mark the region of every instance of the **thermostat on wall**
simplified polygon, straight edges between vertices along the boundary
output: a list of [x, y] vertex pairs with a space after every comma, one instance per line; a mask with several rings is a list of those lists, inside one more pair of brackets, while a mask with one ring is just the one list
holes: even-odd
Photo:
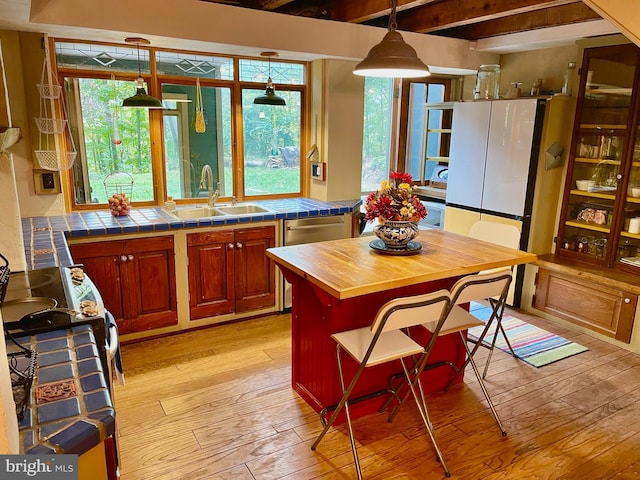
[[311, 165], [311, 178], [317, 180], [324, 181], [325, 179], [325, 168], [326, 164], [321, 162], [312, 162]]

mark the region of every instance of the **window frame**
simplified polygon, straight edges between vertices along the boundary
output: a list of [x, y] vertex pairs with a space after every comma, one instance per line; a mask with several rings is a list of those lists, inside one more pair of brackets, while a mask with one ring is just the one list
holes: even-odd
[[[230, 88], [231, 106], [231, 129], [232, 143], [231, 148], [233, 176], [232, 193], [239, 201], [245, 200], [244, 185], [244, 165], [243, 124], [241, 94], [243, 89], [251, 89], [264, 90], [266, 83], [258, 82], [240, 81], [240, 59], [264, 61], [263, 57], [237, 56], [220, 53], [161, 48], [141, 45], [139, 49], [148, 51], [150, 73], [141, 72], [147, 86], [147, 93], [158, 98], [162, 98], [162, 85], [166, 83], [183, 84], [192, 84], [196, 77], [158, 74], [156, 66], [156, 52], [174, 52], [189, 55], [209, 55], [233, 59], [233, 80], [200, 78], [201, 86]], [[151, 163], [153, 187], [153, 200], [132, 202], [134, 206], [158, 206], [163, 204], [167, 197], [164, 139], [163, 109], [149, 109], [149, 127], [151, 147]], [[65, 77], [84, 78], [111, 79], [112, 73], [116, 80], [135, 81], [138, 76], [138, 72], [115, 71], [62, 67], [57, 66], [55, 44], [59, 42], [70, 42], [78, 44], [103, 45], [119, 47], [131, 45], [114, 43], [86, 41], [58, 37], [50, 39], [50, 53], [58, 80], [62, 86]], [[306, 151], [309, 98], [310, 63], [305, 61], [285, 60], [279, 59], [275, 62], [284, 63], [299, 64], [303, 66], [303, 84], [275, 84], [276, 91], [299, 91], [301, 100], [300, 109], [300, 152]], [[76, 204], [73, 168], [63, 173], [65, 203], [70, 211], [103, 209], [107, 204], [93, 203]], [[305, 195], [307, 166], [301, 157], [300, 168], [300, 184], [298, 192], [249, 196], [251, 200], [294, 198]], [[197, 203], [206, 202], [206, 198], [202, 199], [176, 199], [177, 203]], [[231, 197], [221, 197], [223, 201]]]
[[[406, 171], [407, 148], [409, 147], [408, 137], [409, 129], [409, 117], [411, 84], [439, 84], [444, 85], [445, 90], [443, 102], [450, 102], [452, 94], [452, 82], [450, 78], [431, 77], [419, 80], [407, 79], [403, 80], [401, 86], [400, 115], [399, 128], [398, 151], [397, 160], [398, 158], [397, 170], [402, 172]], [[421, 183], [418, 179], [413, 183]]]

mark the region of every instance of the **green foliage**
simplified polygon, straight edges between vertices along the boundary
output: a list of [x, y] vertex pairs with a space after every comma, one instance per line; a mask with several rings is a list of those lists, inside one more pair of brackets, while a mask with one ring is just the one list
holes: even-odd
[[[89, 175], [104, 176], [112, 172], [123, 171], [132, 174], [151, 172], [151, 151], [149, 131], [149, 115], [147, 110], [121, 108], [122, 100], [135, 93], [135, 82], [79, 78], [78, 82], [82, 112], [85, 147]], [[112, 140], [115, 134], [123, 142], [117, 145]]]

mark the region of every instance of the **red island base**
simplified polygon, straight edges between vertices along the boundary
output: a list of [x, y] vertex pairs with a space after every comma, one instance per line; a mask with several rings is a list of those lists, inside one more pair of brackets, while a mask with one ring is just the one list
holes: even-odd
[[[450, 278], [339, 300], [297, 274], [279, 265], [285, 277], [292, 285], [292, 387], [317, 412], [337, 404], [342, 396], [336, 360], [336, 343], [329, 337], [334, 333], [370, 325], [380, 307], [391, 299], [436, 291], [440, 289], [449, 289], [458, 278]], [[360, 397], [388, 388], [391, 377], [403, 371], [399, 361], [366, 368], [350, 398]], [[461, 368], [465, 358], [465, 350], [459, 335], [455, 333], [438, 338], [428, 363], [447, 361]], [[454, 370], [448, 366], [425, 370], [422, 378], [425, 391], [429, 392], [444, 389], [454, 376]], [[351, 410], [353, 418], [378, 411], [388, 396], [383, 395], [354, 404]], [[357, 363], [344, 354], [345, 382], [349, 382], [357, 368]], [[428, 340], [430, 333], [423, 328], [424, 342]], [[462, 382], [462, 371], [455, 382]]]

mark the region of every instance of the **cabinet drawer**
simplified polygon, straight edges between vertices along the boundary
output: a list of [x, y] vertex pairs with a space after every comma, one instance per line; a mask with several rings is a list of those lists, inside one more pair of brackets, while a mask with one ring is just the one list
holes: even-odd
[[637, 295], [632, 293], [616, 289], [574, 276], [566, 275], [540, 268], [538, 274], [535, 295], [533, 301], [534, 308], [545, 312], [586, 328], [626, 343], [630, 342], [633, 323], [637, 302]]

